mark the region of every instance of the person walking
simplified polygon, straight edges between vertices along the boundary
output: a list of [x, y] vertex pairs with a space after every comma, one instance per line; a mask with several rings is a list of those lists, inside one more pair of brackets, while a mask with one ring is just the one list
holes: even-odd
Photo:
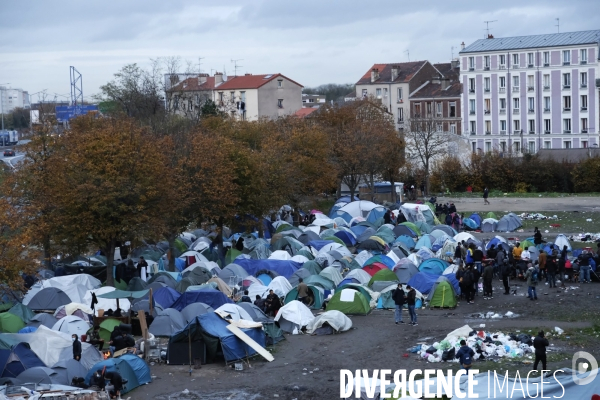
[[405, 294], [401, 284], [399, 283], [395, 289], [392, 294], [392, 298], [395, 303], [395, 324], [404, 324], [404, 321], [402, 319], [402, 308], [405, 302]]
[[483, 197], [484, 201], [484, 205], [488, 205], [490, 204], [488, 200], [489, 195], [489, 191], [487, 187], [484, 188]]
[[564, 245], [562, 250], [560, 253], [559, 264], [558, 262], [559, 268], [558, 270], [559, 274], [559, 279], [561, 283], [561, 287], [563, 288], [567, 287], [565, 285], [566, 263], [567, 259], [568, 247]]
[[73, 355], [73, 359], [79, 361], [81, 360], [82, 348], [81, 342], [78, 340], [78, 336], [75, 334], [72, 335], [72, 339], [73, 345], [72, 343]]
[[484, 300], [493, 299], [493, 285], [492, 285], [494, 273], [494, 269], [492, 263], [488, 263], [484, 270], [483, 275], [483, 295]]
[[463, 276], [463, 285], [465, 293], [465, 297], [467, 304], [474, 304], [474, 289], [473, 291], [474, 283], [474, 274], [471, 266], [467, 266], [467, 268]]
[[534, 268], [533, 264], [529, 263], [528, 268], [525, 274], [525, 277], [527, 281], [528, 289], [528, 297], [532, 300], [537, 300], [536, 285], [537, 287], [539, 272]]
[[406, 300], [407, 306], [411, 320], [410, 324], [414, 326], [418, 326], [417, 319], [417, 315], [415, 310], [416, 298], [416, 292], [414, 288], [413, 288], [409, 285], [407, 285], [408, 295], [407, 293]]
[[538, 365], [541, 360], [543, 371], [547, 371], [546, 347], [549, 346], [549, 341], [545, 338], [545, 334], [543, 330], [540, 330], [538, 334], [533, 341], [533, 346], [535, 350], [535, 360], [533, 366], [533, 370], [537, 371]]
[[534, 229], [534, 243], [536, 246], [542, 243], [542, 235], [537, 226]]
[[461, 346], [456, 354], [456, 358], [458, 358], [460, 363], [461, 367], [467, 371], [471, 368], [472, 364], [473, 357], [475, 353], [473, 349], [466, 345], [466, 341], [464, 339], [459, 342]]

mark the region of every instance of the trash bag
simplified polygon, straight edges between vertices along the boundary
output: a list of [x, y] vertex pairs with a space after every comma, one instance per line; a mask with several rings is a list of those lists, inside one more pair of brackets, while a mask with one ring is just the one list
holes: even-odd
[[436, 352], [436, 348], [432, 346], [430, 346], [426, 351], [427, 353], [432, 354]]
[[521, 334], [517, 335], [517, 341], [524, 343], [530, 346], [534, 344], [533, 343], [531, 339], [531, 336], [526, 334]]
[[450, 350], [445, 350], [442, 355], [442, 361], [450, 361], [454, 359], [455, 357], [455, 348], [451, 348]]

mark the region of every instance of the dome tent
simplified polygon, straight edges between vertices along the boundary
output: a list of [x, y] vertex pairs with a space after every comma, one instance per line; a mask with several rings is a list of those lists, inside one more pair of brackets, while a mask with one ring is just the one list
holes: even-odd
[[345, 288], [335, 293], [327, 305], [327, 311], [336, 310], [345, 314], [366, 315], [370, 312], [369, 302], [360, 291], [349, 288]]
[[446, 276], [441, 276], [437, 278], [437, 279], [428, 295], [427, 299], [430, 308], [455, 308], [457, 304], [457, 295], [452, 285], [449, 280]]

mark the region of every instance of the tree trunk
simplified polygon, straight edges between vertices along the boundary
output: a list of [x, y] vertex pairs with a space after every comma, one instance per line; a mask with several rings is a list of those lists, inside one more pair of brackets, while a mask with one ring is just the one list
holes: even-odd
[[176, 248], [175, 245], [175, 241], [177, 238], [177, 234], [170, 233], [167, 237], [169, 248], [168, 261], [167, 270], [171, 272], [175, 272], [175, 256], [174, 256]]
[[[221, 262], [221, 268], [225, 268], [225, 260], [223, 252], [223, 233], [224, 219], [221, 215], [217, 222], [217, 238], [214, 240], [217, 240], [217, 250], [219, 259]], [[263, 226], [262, 222], [262, 218], [259, 218], [259, 229], [260, 237], [262, 237]]]
[[43, 239], [44, 257], [44, 262], [46, 269], [52, 270], [51, 262], [50, 241], [50, 237], [49, 235], [45, 235]]
[[374, 180], [374, 176], [373, 172], [370, 172], [369, 179], [370, 182], [371, 198], [370, 200], [374, 202], [375, 196]]
[[[429, 193], [430, 178], [429, 169], [429, 160], [427, 160], [425, 164], [425, 192], [428, 193]], [[424, 199], [425, 197], [425, 193], [423, 193]]]
[[107, 276], [106, 285], [114, 287], [115, 283], [113, 273], [114, 258], [115, 246], [115, 239], [112, 239], [106, 248], [102, 249], [105, 251], [107, 259]]

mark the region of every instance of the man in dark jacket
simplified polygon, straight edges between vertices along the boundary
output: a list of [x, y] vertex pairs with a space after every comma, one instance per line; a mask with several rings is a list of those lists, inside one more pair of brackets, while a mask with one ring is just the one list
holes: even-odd
[[466, 302], [469, 304], [474, 304], [474, 292], [473, 288], [474, 282], [474, 274], [471, 266], [468, 266], [464, 273], [463, 278], [463, 285]]
[[510, 294], [509, 279], [511, 267], [509, 263], [505, 261], [506, 257], [503, 249], [500, 249], [496, 256], [496, 262], [498, 266], [500, 276], [502, 277], [502, 281], [504, 286], [504, 294], [506, 295]]
[[248, 295], [248, 290], [245, 290], [244, 293], [244, 295], [242, 296], [240, 301], [243, 302], [252, 303], [251, 299]]
[[253, 304], [260, 308], [264, 313], [265, 310], [265, 300], [261, 298], [261, 296], [260, 295], [256, 295], [256, 298]]
[[120, 398], [121, 391], [123, 388], [124, 381], [121, 375], [117, 372], [107, 372], [104, 377], [109, 380], [111, 385], [114, 387], [109, 392], [110, 398]]
[[539, 331], [538, 336], [535, 337], [533, 341], [533, 346], [535, 350], [535, 360], [533, 366], [533, 370], [537, 370], [540, 360], [542, 363], [543, 370], [547, 370], [546, 353], [546, 347], [549, 346], [549, 342], [545, 337], [544, 331]]
[[470, 347], [466, 345], [466, 341], [464, 339], [460, 341], [461, 346], [459, 350], [456, 354], [456, 358], [458, 358], [461, 366], [467, 371], [471, 368], [473, 360], [475, 353]]
[[461, 245], [462, 244], [458, 243], [454, 253], [454, 263], [458, 265], [459, 260], [462, 260], [462, 252]]
[[73, 350], [73, 359], [79, 361], [81, 360], [82, 348], [81, 342], [78, 340], [78, 336], [74, 333], [72, 336], [73, 346], [72, 344]]
[[490, 259], [495, 260], [496, 256], [498, 250], [494, 244], [493, 244], [489, 247], [491, 248], [487, 250], [487, 258]]
[[273, 292], [272, 288], [269, 292], [269, 294], [266, 299], [265, 306], [266, 304], [266, 314], [269, 315], [272, 313], [274, 317], [276, 315], [281, 305], [279, 297]]
[[546, 260], [546, 269], [547, 277], [549, 288], [556, 288], [556, 275], [558, 268], [558, 261], [555, 255], [553, 254], [549, 254]]
[[479, 274], [483, 272], [482, 262], [484, 257], [482, 249], [476, 248], [473, 251], [473, 260]]
[[591, 271], [590, 262], [591, 255], [585, 250], [578, 257], [579, 264], [580, 268], [580, 272], [579, 277], [580, 283], [591, 283], [590, 272]]
[[418, 325], [417, 322], [417, 317], [415, 309], [416, 297], [416, 292], [414, 288], [413, 288], [409, 285], [407, 285], [408, 294], [407, 294], [406, 298], [407, 308], [408, 308], [411, 319], [411, 320], [410, 324], [414, 326]]
[[402, 320], [402, 308], [405, 301], [405, 294], [401, 284], [398, 284], [397, 288], [393, 291], [392, 296], [393, 301], [394, 299], [395, 305], [395, 324], [400, 324], [398, 323], [405, 324]]
[[90, 381], [90, 387], [97, 387], [101, 390], [104, 390], [105, 386], [105, 380], [103, 374], [102, 376], [103, 370], [99, 369], [91, 376]]
[[483, 275], [483, 295], [484, 300], [491, 299], [493, 298], [493, 291], [492, 284], [494, 273], [492, 264], [488, 263], [484, 270]]

